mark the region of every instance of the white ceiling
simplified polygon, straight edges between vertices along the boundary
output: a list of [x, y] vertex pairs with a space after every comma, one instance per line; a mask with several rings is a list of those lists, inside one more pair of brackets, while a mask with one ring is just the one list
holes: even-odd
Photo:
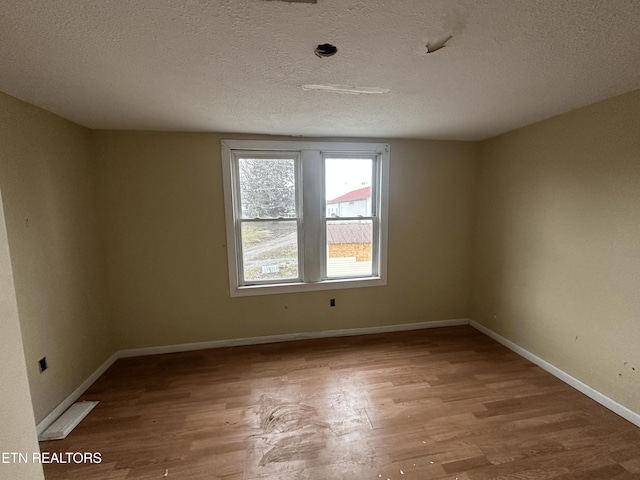
[[[316, 136], [344, 136], [458, 139], [482, 139], [640, 87], [640, 0], [317, 0], [317, 4], [253, 0], [0, 0], [0, 90], [90, 128], [238, 132]], [[386, 94], [360, 95], [302, 90], [306, 84], [338, 84], [391, 90]], [[426, 55], [425, 43], [450, 32], [454, 36], [442, 50]], [[333, 43], [339, 52], [331, 58], [317, 58], [313, 51], [319, 43]]]

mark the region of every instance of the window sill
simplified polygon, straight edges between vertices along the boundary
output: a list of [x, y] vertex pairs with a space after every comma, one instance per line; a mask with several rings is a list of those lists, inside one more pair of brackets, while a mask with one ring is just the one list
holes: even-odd
[[231, 297], [237, 297], [280, 294], [332, 290], [337, 290], [353, 288], [359, 288], [383, 286], [387, 284], [386, 280], [380, 277], [372, 277], [368, 278], [362, 278], [331, 280], [327, 280], [315, 283], [294, 283], [244, 286], [238, 287], [231, 291]]

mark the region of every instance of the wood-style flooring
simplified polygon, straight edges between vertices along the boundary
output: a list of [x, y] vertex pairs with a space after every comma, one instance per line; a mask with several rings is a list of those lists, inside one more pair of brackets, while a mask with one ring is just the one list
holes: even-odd
[[609, 480], [640, 479], [640, 429], [469, 326], [383, 334], [302, 341], [120, 359], [80, 398], [101, 402], [65, 440], [40, 443], [42, 452], [100, 452], [101, 464], [46, 464], [46, 479], [161, 479], [290, 480], [371, 479], [396, 480], [423, 479], [474, 480], [504, 479]]

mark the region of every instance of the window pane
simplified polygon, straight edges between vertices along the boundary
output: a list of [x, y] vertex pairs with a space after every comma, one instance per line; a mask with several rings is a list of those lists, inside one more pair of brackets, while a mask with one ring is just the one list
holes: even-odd
[[295, 279], [299, 277], [298, 266], [298, 246], [297, 221], [270, 221], [268, 222], [243, 222], [241, 226], [244, 275], [245, 282], [272, 280], [280, 280]]
[[291, 159], [239, 158], [240, 193], [242, 218], [292, 218], [296, 216], [295, 169], [295, 161]]
[[372, 216], [371, 202], [372, 196], [371, 192], [373, 160], [371, 158], [365, 159], [357, 159], [325, 158], [325, 183], [326, 217], [349, 217]]
[[370, 219], [365, 221], [328, 221], [326, 234], [327, 242], [327, 278], [372, 276], [372, 249], [373, 223]]

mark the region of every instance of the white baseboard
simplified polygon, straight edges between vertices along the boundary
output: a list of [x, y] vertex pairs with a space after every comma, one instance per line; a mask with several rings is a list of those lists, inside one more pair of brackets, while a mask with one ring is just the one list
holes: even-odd
[[112, 355], [60, 404], [42, 420], [37, 425], [35, 429], [39, 438], [45, 430], [69, 408], [118, 358], [118, 351]]
[[118, 358], [190, 351], [221, 348], [235, 346], [253, 345], [301, 340], [348, 336], [352, 336], [404, 331], [465, 325], [469, 325], [469, 319], [454, 319], [446, 320], [384, 326], [308, 332], [267, 336], [213, 341], [173, 345], [122, 350], [118, 352]]
[[516, 353], [542, 368], [566, 383], [632, 423], [640, 427], [640, 414], [632, 411], [592, 388], [563, 371], [482, 325], [470, 319], [454, 319], [447, 320], [383, 326], [299, 333], [203, 342], [121, 350], [116, 352], [105, 362], [70, 395], [37, 425], [36, 429], [39, 436], [59, 417], [119, 358], [220, 348], [235, 346], [254, 345], [300, 340], [363, 335], [455, 326], [469, 325], [502, 344]]
[[475, 321], [470, 320], [469, 325], [495, 340], [526, 359], [530, 361], [574, 388], [640, 428], [640, 414], [632, 411], [560, 369], [514, 343]]

